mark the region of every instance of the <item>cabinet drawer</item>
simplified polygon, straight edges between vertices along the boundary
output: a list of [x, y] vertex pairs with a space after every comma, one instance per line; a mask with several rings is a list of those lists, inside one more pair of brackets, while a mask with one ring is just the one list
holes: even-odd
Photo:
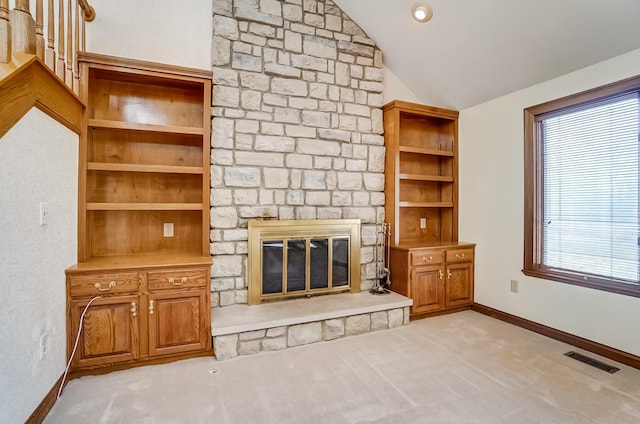
[[82, 276], [73, 276], [69, 277], [69, 289], [71, 297], [84, 296], [129, 293], [138, 291], [138, 273], [134, 272], [129, 273], [92, 275]]
[[440, 250], [434, 250], [426, 249], [424, 250], [417, 250], [411, 252], [411, 266], [422, 266], [426, 265], [439, 264], [444, 261], [444, 251]]
[[152, 271], [148, 273], [148, 286], [149, 290], [157, 290], [177, 288], [202, 287], [207, 285], [208, 281], [206, 270], [200, 269], [192, 270]]
[[474, 249], [457, 249], [453, 250], [446, 250], [446, 259], [447, 263], [464, 262], [472, 261], [474, 257]]

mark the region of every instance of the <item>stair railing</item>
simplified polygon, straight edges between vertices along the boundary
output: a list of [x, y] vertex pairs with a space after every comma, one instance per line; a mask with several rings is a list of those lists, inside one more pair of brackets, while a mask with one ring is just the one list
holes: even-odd
[[[35, 21], [30, 12], [30, 0], [14, 0], [14, 8], [10, 10], [9, 0], [0, 0], [0, 64], [12, 62], [13, 54], [28, 54], [35, 55], [70, 88], [77, 93], [79, 89], [79, 78], [77, 56], [78, 51], [85, 50], [85, 23], [92, 21], [95, 17], [95, 9], [85, 0], [48, 0], [46, 7], [47, 18], [45, 23], [45, 9], [44, 0], [36, 0], [36, 14]], [[45, 41], [44, 35], [46, 30], [47, 37]], [[57, 23], [55, 19], [57, 11]]]

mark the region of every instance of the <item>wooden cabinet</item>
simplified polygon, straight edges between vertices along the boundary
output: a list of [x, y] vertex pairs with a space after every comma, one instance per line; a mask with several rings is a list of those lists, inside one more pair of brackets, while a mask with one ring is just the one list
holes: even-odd
[[[71, 354], [76, 335], [81, 328], [77, 351], [72, 362], [73, 371], [101, 368], [112, 365], [142, 363], [146, 361], [204, 354], [211, 354], [209, 278], [209, 264], [195, 264], [190, 268], [174, 269], [160, 268], [142, 269], [136, 272], [105, 273], [101, 270], [90, 270], [86, 264], [67, 270], [69, 321], [68, 349]], [[155, 284], [158, 275], [169, 276], [163, 284]], [[81, 317], [86, 308], [85, 317]]]
[[473, 302], [473, 290], [474, 244], [458, 243], [458, 112], [450, 110], [401, 101], [393, 101], [384, 106], [384, 121], [386, 156], [385, 163], [385, 216], [391, 227], [390, 267], [391, 275], [391, 289], [412, 298], [414, 302], [411, 312], [413, 318], [429, 314], [468, 308]]
[[211, 351], [210, 319], [209, 244], [210, 140], [211, 72], [81, 52], [79, 56], [81, 79], [80, 95], [86, 105], [84, 120], [86, 130], [81, 139], [79, 169], [78, 236], [78, 264], [68, 269], [69, 339], [75, 339], [83, 307], [96, 295], [102, 295], [87, 309], [82, 328], [82, 345], [73, 361], [75, 369], [147, 360], [156, 356], [168, 357]]
[[393, 290], [413, 299], [413, 305], [411, 309], [411, 316], [416, 317], [435, 312], [457, 310], [462, 307], [466, 309], [473, 303], [473, 277], [475, 245], [467, 243], [431, 243], [431, 247], [423, 243], [418, 242], [395, 245], [390, 248], [391, 280]]

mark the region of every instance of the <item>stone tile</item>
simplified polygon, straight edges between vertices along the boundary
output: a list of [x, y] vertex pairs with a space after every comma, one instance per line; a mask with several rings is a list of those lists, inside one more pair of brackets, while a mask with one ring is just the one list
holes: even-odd
[[371, 327], [371, 318], [369, 314], [364, 314], [362, 315], [351, 316], [346, 318], [345, 331], [345, 336], [350, 336], [365, 333], [370, 331]]
[[224, 360], [233, 358], [238, 355], [237, 347], [238, 341], [238, 335], [218, 336], [214, 338], [214, 345], [215, 355], [218, 360]]
[[322, 326], [320, 322], [311, 322], [313, 323], [302, 324], [290, 326], [288, 329], [288, 341], [287, 343], [288, 347], [293, 347], [318, 342], [322, 340]]

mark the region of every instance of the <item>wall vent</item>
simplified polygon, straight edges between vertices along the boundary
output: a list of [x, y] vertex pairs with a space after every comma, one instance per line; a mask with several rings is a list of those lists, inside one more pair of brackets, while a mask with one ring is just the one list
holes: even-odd
[[594, 367], [612, 374], [620, 370], [620, 369], [607, 364], [602, 362], [579, 353], [572, 351], [565, 353], [564, 355]]

